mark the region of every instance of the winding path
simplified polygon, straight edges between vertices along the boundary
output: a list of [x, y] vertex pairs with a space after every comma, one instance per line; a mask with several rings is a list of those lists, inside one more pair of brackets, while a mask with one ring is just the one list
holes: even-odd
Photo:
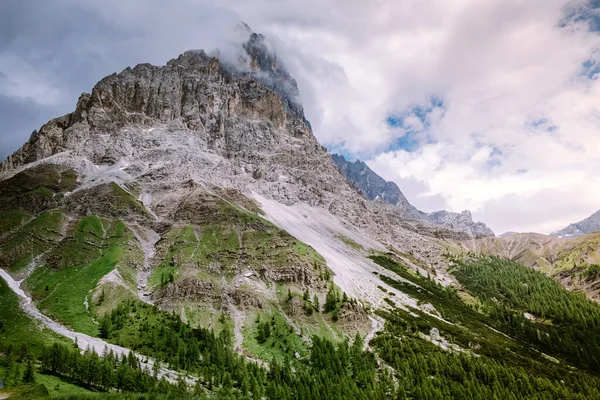
[[[8, 285], [11, 290], [19, 297], [21, 306], [24, 312], [33, 319], [40, 322], [47, 328], [60, 335], [75, 341], [78, 347], [83, 350], [88, 349], [92, 349], [101, 356], [110, 351], [118, 355], [128, 355], [132, 350], [109, 343], [101, 339], [77, 332], [71, 330], [41, 313], [33, 303], [31, 299], [21, 288], [21, 281], [15, 281], [12, 276], [2, 269], [0, 269], [0, 276]], [[175, 371], [164, 368], [161, 368], [158, 374], [159, 379], [163, 377], [168, 381], [175, 384], [181, 374]], [[139, 353], [134, 353], [140, 361], [141, 367], [151, 372], [155, 361]], [[190, 377], [186, 377], [187, 382], [191, 385], [195, 384], [195, 379]]]

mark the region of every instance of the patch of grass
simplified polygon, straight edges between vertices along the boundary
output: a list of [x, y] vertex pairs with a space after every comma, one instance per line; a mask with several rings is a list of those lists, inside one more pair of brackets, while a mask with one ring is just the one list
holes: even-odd
[[177, 267], [169, 265], [163, 262], [154, 268], [148, 280], [148, 286], [156, 286], [164, 283], [166, 276], [173, 274], [174, 278], [177, 279]]
[[76, 171], [52, 164], [45, 164], [25, 169], [7, 180], [0, 182], [0, 197], [6, 198], [32, 192], [40, 188], [44, 188], [53, 193], [63, 193], [75, 189], [77, 185], [77, 176]]
[[33, 288], [33, 296], [37, 301], [38, 307], [47, 314], [78, 331], [92, 335], [97, 335], [97, 326], [93, 323], [91, 315], [85, 311], [84, 301], [86, 297], [96, 286], [99, 280], [114, 269], [122, 253], [122, 247], [113, 247], [104, 251], [99, 259], [87, 265], [76, 266], [62, 269], [57, 271], [47, 268], [39, 268], [26, 280]]
[[137, 300], [137, 296], [129, 289], [121, 285], [117, 285], [109, 282], [98, 286], [88, 297], [88, 303], [90, 307], [97, 319], [110, 312], [116, 308], [121, 302], [129, 300]]
[[200, 306], [190, 303], [184, 303], [182, 306], [188, 325], [193, 328], [199, 328], [212, 329], [217, 334], [218, 334], [225, 329], [229, 329], [233, 332], [233, 323], [231, 319], [209, 305], [204, 306]]
[[[281, 313], [277, 311], [270, 312], [256, 313], [250, 316], [246, 321], [246, 325], [243, 331], [244, 335], [243, 347], [254, 356], [267, 362], [274, 359], [281, 363], [286, 358], [292, 359], [297, 351], [302, 358], [307, 354], [307, 346], [303, 339], [297, 335]], [[262, 344], [257, 340], [259, 323], [268, 323], [270, 327], [270, 335]]]
[[18, 348], [23, 344], [39, 347], [43, 344], [42, 336], [42, 332], [30, 318], [22, 312], [17, 295], [13, 293], [4, 280], [0, 277], [0, 342], [4, 345], [12, 344], [14, 347]]
[[55, 376], [38, 373], [36, 376], [36, 384], [42, 384], [48, 389], [51, 398], [61, 396], [71, 396], [84, 395], [92, 393], [90, 390], [75, 385]]
[[[194, 337], [200, 340], [205, 339], [210, 331], [199, 330], [194, 332], [185, 324], [181, 322], [180, 314], [175, 312], [168, 313], [135, 298], [121, 303], [112, 313], [102, 318], [101, 324], [111, 320], [107, 341], [131, 349], [137, 352], [157, 358], [162, 362], [179, 363], [178, 358], [179, 352], [183, 347], [183, 342], [177, 339], [179, 335], [189, 341]], [[231, 329], [231, 324], [226, 317], [220, 319], [223, 328]], [[221, 334], [226, 336], [232, 333], [221, 330]], [[201, 347], [200, 352], [206, 349]]]
[[600, 251], [597, 250], [600, 248], [600, 232], [595, 232], [572, 239], [554, 256], [552, 264], [548, 263], [548, 265], [543, 272], [554, 274], [561, 271], [568, 270], [587, 264], [600, 264]]
[[68, 339], [61, 337], [46, 329], [43, 329], [22, 311], [17, 295], [10, 289], [4, 280], [0, 277], [0, 341], [1, 347], [11, 344], [14, 348], [19, 349], [21, 345], [26, 344], [35, 356], [41, 350], [42, 346], [54, 341], [69, 342]]
[[364, 247], [363, 246], [344, 235], [340, 234], [336, 236], [336, 237], [343, 242], [343, 243], [357, 251], [364, 251]]
[[0, 210], [0, 235], [10, 231], [11, 230], [19, 227], [31, 218], [31, 214], [25, 211], [15, 209]]
[[104, 240], [104, 225], [110, 225], [109, 221], [103, 220], [95, 216], [88, 216], [79, 221], [74, 231], [54, 248], [47, 256], [47, 262], [50, 267], [54, 269], [61, 269], [89, 263], [101, 256], [102, 252], [101, 246]]
[[47, 197], [51, 198], [54, 197], [54, 192], [50, 189], [42, 186], [42, 187], [37, 188], [29, 192], [25, 193], [26, 196], [35, 195], [39, 195], [43, 197]]
[[24, 225], [4, 238], [0, 244], [0, 267], [14, 273], [22, 271], [34, 258], [46, 251], [58, 242], [61, 238], [60, 230], [65, 217], [61, 212], [55, 211], [42, 214]]
[[138, 211], [138, 212], [147, 216], [150, 216], [150, 214], [144, 205], [138, 200], [116, 183], [111, 182], [111, 191], [110, 195], [109, 200], [114, 208], [118, 210], [123, 210], [132, 209]]
[[600, 278], [600, 265], [598, 264], [592, 264], [584, 270], [581, 274], [584, 279], [589, 280], [594, 280], [598, 279], [599, 276]]
[[299, 255], [306, 256], [313, 261], [320, 263], [325, 264], [325, 259], [319, 254], [310, 246], [304, 243], [299, 241], [295, 241], [294, 245], [294, 249]]
[[[96, 286], [101, 278], [113, 270], [122, 258], [126, 249], [125, 244], [129, 240], [129, 235], [125, 234], [124, 227], [120, 221], [116, 221], [110, 224], [95, 217], [89, 217], [82, 220], [65, 245], [56, 249], [57, 255], [68, 264], [74, 264], [77, 260], [77, 251], [81, 249], [80, 265], [63, 265], [60, 270], [47, 265], [36, 269], [26, 281], [39, 308], [47, 314], [78, 331], [93, 335], [98, 333], [97, 325], [92, 321], [92, 313], [87, 312], [84, 305], [85, 300]], [[88, 301], [92, 307], [90, 297]]]
[[225, 266], [231, 266], [239, 257], [239, 242], [236, 230], [232, 227], [222, 226], [208, 226], [202, 228], [202, 235], [199, 242], [199, 251], [197, 255], [201, 263], [205, 264], [214, 261], [218, 261]]
[[213, 190], [221, 196], [231, 202], [245, 209], [252, 213], [261, 215], [265, 215], [264, 211], [261, 209], [259, 204], [253, 199], [249, 198], [242, 193], [238, 189], [229, 188], [213, 187]]

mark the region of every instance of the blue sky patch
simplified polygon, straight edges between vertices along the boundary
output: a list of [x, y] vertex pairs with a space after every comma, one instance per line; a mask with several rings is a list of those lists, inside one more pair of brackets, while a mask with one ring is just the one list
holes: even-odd
[[576, 23], [587, 22], [590, 31], [595, 32], [600, 32], [600, 0], [590, 0], [584, 4], [577, 4], [566, 8], [565, 16], [561, 21], [559, 25], [561, 27], [565, 27], [571, 24]]
[[[436, 109], [444, 109], [444, 100], [436, 96], [432, 96], [428, 105], [414, 105], [399, 113], [390, 114], [386, 119], [388, 126], [401, 132], [400, 135], [385, 151], [404, 150], [410, 152], [417, 150], [421, 144], [434, 142], [427, 132], [431, 125], [429, 114]], [[408, 120], [416, 117], [422, 123], [422, 129], [415, 128]]]
[[600, 72], [600, 64], [599, 64], [594, 60], [586, 60], [582, 65], [582, 70], [580, 74], [581, 76], [585, 76], [589, 79], [595, 80]]
[[554, 124], [553, 124], [546, 118], [539, 118], [527, 123], [526, 122], [526, 127], [532, 128], [535, 130], [544, 130], [549, 133], [553, 133], [557, 131], [558, 130], [558, 126]]

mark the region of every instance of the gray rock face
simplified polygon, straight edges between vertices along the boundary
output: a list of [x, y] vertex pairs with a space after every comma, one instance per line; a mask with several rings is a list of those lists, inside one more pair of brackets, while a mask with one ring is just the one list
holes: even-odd
[[470, 211], [466, 210], [460, 213], [456, 213], [445, 211], [439, 211], [427, 214], [426, 216], [427, 220], [436, 225], [466, 233], [475, 238], [494, 236], [494, 232], [482, 222], [473, 222]]
[[[350, 163], [342, 156], [334, 154], [332, 158], [349, 183], [359, 191], [362, 196], [370, 200], [378, 200], [399, 208], [402, 216], [425, 223], [463, 233], [475, 238], [493, 236], [494, 232], [481, 222], [473, 222], [470, 212], [454, 213], [446, 211], [439, 211], [428, 214], [420, 211], [409, 202], [394, 182], [386, 181], [369, 168], [365, 163], [359, 160]], [[420, 227], [421, 233], [424, 227]]]
[[575, 237], [579, 236], [596, 231], [600, 230], [600, 210], [599, 210], [587, 218], [580, 221], [572, 224], [556, 232], [551, 233], [551, 235], [557, 237], [561, 238], [566, 237]]

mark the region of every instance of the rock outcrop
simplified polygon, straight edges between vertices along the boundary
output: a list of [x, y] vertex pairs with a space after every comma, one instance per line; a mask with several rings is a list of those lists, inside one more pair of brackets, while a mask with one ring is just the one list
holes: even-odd
[[466, 210], [460, 213], [455, 213], [442, 210], [427, 214], [426, 213], [426, 218], [431, 224], [466, 233], [473, 237], [477, 238], [494, 236], [494, 232], [482, 222], [474, 222], [471, 215], [470, 211]]

